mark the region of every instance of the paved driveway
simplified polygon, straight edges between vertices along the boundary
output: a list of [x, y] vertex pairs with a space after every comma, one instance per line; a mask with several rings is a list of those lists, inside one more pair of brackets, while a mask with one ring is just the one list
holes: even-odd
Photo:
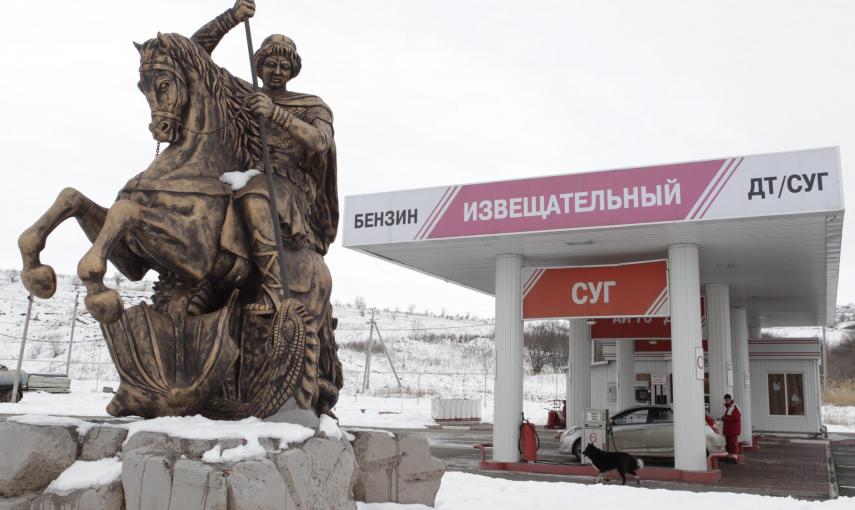
[[[722, 491], [781, 496], [791, 496], [803, 499], [828, 499], [830, 482], [825, 442], [816, 440], [797, 440], [770, 438], [761, 442], [759, 451], [749, 453], [744, 464], [721, 463], [722, 480], [714, 484], [694, 484], [679, 482], [664, 482], [644, 481], [642, 472], [642, 482], [645, 487], [699, 492]], [[493, 477], [521, 480], [533, 480], [559, 482], [595, 483], [595, 478], [508, 472], [481, 471], [479, 467], [480, 453], [472, 445], [492, 442], [492, 432], [488, 425], [474, 430], [408, 430], [409, 434], [424, 435], [429, 441], [433, 455], [446, 461], [450, 470], [471, 472]], [[542, 447], [538, 453], [538, 462], [553, 463], [575, 463], [575, 458], [557, 454], [558, 441], [555, 436], [557, 432], [538, 429]], [[646, 465], [673, 466], [671, 460], [645, 459]], [[855, 440], [846, 454], [855, 465]], [[855, 466], [848, 474], [855, 477]], [[841, 478], [838, 470], [838, 483]]]
[[855, 497], [855, 439], [850, 440], [832, 441], [831, 446], [831, 451], [834, 464], [839, 494], [841, 496]]

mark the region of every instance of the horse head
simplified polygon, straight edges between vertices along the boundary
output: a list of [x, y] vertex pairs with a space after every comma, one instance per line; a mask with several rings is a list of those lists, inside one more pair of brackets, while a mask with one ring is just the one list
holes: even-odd
[[[172, 144], [181, 143], [191, 136], [202, 138], [217, 134], [218, 147], [241, 164], [236, 167], [247, 168], [253, 159], [260, 157], [260, 147], [257, 122], [243, 106], [244, 99], [252, 92], [252, 87], [215, 64], [208, 53], [194, 41], [178, 34], [159, 34], [142, 44], [134, 43], [140, 54], [140, 80], [138, 85], [148, 101], [151, 112], [150, 130], [155, 140]], [[229, 172], [236, 166], [230, 163]]]
[[154, 138], [159, 142], [172, 143], [177, 141], [182, 133], [189, 98], [187, 77], [181, 68], [174, 52], [170, 52], [170, 42], [168, 36], [159, 35], [143, 44], [134, 43], [141, 55], [139, 88], [148, 101], [151, 111], [151, 122], [148, 127]]

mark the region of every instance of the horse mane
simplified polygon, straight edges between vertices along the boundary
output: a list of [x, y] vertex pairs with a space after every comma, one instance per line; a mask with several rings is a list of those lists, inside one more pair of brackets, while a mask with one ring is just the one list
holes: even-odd
[[200, 77], [204, 85], [211, 92], [211, 100], [215, 101], [222, 117], [216, 127], [225, 126], [219, 132], [223, 143], [234, 150], [242, 166], [241, 170], [250, 168], [253, 162], [261, 160], [261, 144], [258, 124], [254, 117], [243, 106], [243, 102], [253, 91], [250, 85], [235, 77], [225, 69], [215, 64], [209, 54], [196, 42], [179, 34], [160, 34], [156, 37], [147, 41], [140, 46], [141, 62], [152, 62], [158, 53], [166, 53], [179, 67], [190, 66]]

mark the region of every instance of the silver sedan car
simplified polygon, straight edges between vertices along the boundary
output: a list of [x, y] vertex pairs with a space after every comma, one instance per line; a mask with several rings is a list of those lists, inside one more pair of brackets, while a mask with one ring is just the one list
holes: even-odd
[[[614, 443], [609, 442], [609, 449], [628, 453], [636, 456], [674, 458], [673, 415], [671, 406], [651, 405], [629, 407], [617, 413], [610, 420], [612, 427]], [[581, 462], [581, 452], [586, 445], [581, 444], [581, 427], [571, 427], [561, 434], [558, 452], [572, 454]], [[704, 423], [705, 430], [706, 448], [709, 453], [723, 451], [725, 442], [724, 437], [716, 431], [717, 426]]]

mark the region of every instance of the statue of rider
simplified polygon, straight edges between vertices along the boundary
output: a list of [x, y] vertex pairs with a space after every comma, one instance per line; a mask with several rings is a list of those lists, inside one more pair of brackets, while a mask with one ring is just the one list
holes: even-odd
[[[301, 71], [301, 60], [293, 40], [283, 35], [275, 34], [265, 38], [253, 58], [264, 87], [247, 98], [246, 107], [268, 122], [268, 142], [279, 218], [285, 248], [294, 255], [308, 248], [323, 256], [336, 237], [338, 222], [335, 146], [333, 136], [333, 116], [329, 107], [317, 96], [289, 91], [286, 84]], [[260, 314], [273, 313], [284, 298], [278, 262], [272, 219], [268, 203], [268, 190], [265, 175], [255, 175], [234, 196], [247, 228], [252, 258], [262, 277], [257, 299], [245, 309]], [[210, 54], [227, 32], [255, 14], [255, 0], [237, 0], [233, 6], [198, 30], [191, 38]], [[312, 273], [311, 268], [299, 266], [313, 263], [304, 257], [288, 255], [289, 283], [292, 275], [299, 278], [302, 273]], [[253, 166], [262, 169], [262, 161], [256, 161]]]

